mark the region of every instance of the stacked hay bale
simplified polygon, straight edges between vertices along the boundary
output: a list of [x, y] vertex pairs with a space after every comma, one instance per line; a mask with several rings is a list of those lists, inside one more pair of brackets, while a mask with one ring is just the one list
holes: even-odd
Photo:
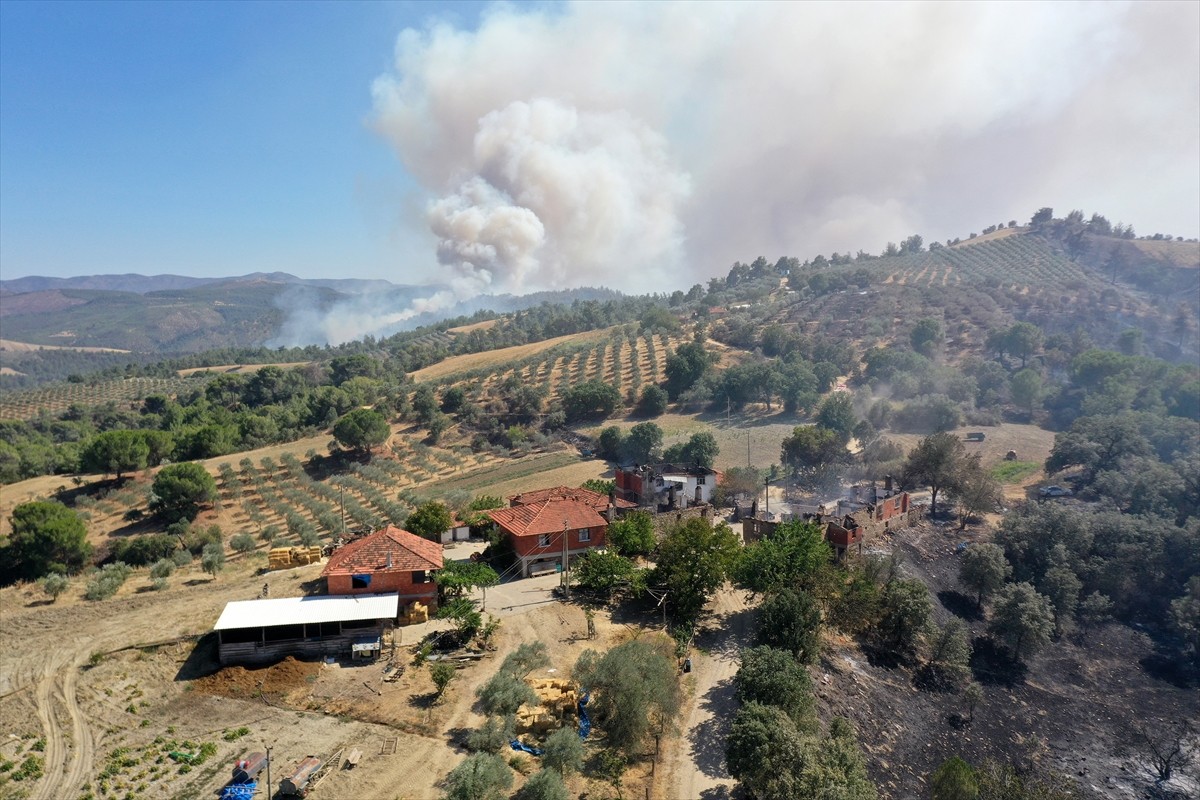
[[320, 562], [322, 555], [322, 548], [319, 546], [299, 547], [291, 548], [293, 563], [297, 565], [303, 565]]
[[427, 622], [429, 618], [429, 613], [428, 606], [419, 601], [415, 601], [405, 607], [399, 617], [399, 624], [404, 625], [409, 625]]
[[574, 715], [577, 709], [577, 689], [572, 681], [560, 678], [547, 678], [528, 681], [540, 700], [537, 706], [522, 706], [517, 713], [517, 730], [521, 732], [545, 733], [560, 726], [564, 718]]
[[551, 711], [558, 718], [574, 713], [577, 707], [577, 698], [576, 687], [572, 681], [562, 678], [549, 678], [547, 679], [536, 679], [531, 682], [532, 687], [538, 695], [541, 705]]
[[305, 547], [271, 548], [268, 554], [268, 570], [284, 569], [319, 562], [322, 557], [322, 548], [318, 546]]
[[268, 555], [268, 569], [271, 570], [285, 569], [291, 567], [291, 552], [290, 548], [270, 548]]

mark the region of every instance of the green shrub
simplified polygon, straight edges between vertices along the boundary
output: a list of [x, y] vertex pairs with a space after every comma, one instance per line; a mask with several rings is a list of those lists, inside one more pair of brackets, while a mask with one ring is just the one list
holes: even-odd
[[32, 780], [37, 780], [42, 777], [44, 770], [44, 759], [38, 756], [32, 755], [28, 755], [20, 766], [13, 774], [13, 780], [17, 781]]
[[178, 549], [178, 542], [173, 536], [162, 534], [129, 537], [118, 541], [112, 546], [112, 555], [115, 560], [134, 566], [144, 566], [169, 557]]
[[239, 553], [245, 553], [255, 549], [255, 542], [252, 536], [246, 533], [239, 533], [230, 538], [230, 545], [233, 550]]
[[131, 572], [130, 567], [120, 561], [112, 564], [105, 565], [86, 585], [84, 596], [86, 600], [95, 601], [107, 599], [113, 596], [125, 582]]
[[44, 592], [51, 597], [51, 602], [56, 601], [58, 596], [65, 592], [69, 585], [69, 580], [65, 575], [58, 573], [52, 573], [44, 578], [40, 583]]

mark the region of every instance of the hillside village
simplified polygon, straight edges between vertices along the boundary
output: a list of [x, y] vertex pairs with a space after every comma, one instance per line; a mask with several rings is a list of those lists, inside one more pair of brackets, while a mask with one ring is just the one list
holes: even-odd
[[[1091, 252], [1073, 260], [1060, 242], [1071, 221], [1051, 218], [930, 249], [915, 241], [881, 257], [759, 260], [676, 295], [547, 306], [322, 350], [266, 351], [204, 366], [191, 357], [4, 396], [1, 446], [0, 543], [5, 547], [0, 685], [0, 798], [264, 797], [464, 798], [475, 785], [502, 797], [792, 798], [833, 786], [846, 798], [927, 796], [934, 784], [965, 772], [992, 797], [1183, 797], [1194, 793], [1199, 547], [1197, 536], [1195, 312], [1183, 301], [1176, 326], [1155, 319], [1164, 297], [1195, 280], [1194, 242], [1158, 242], [1187, 263], [1137, 262], [1138, 241], [1091, 233]], [[1129, 274], [1115, 284], [1102, 269], [1120, 247]], [[1179, 747], [1166, 766], [1151, 755], [1165, 742]]]

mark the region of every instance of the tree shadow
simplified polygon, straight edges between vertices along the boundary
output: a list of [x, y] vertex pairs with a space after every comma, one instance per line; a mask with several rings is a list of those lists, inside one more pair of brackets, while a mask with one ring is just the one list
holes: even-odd
[[469, 737], [474, 731], [474, 729], [465, 727], [456, 727], [446, 730], [447, 742], [458, 752], [467, 752], [467, 741]]
[[972, 641], [972, 653], [970, 659], [970, 667], [975, 678], [980, 684], [1010, 687], [1024, 683], [1028, 669], [1023, 662], [1013, 659], [1007, 650], [1000, 646], [989, 637], [979, 636]]
[[913, 685], [920, 690], [928, 692], [945, 694], [957, 691], [959, 687], [959, 681], [935, 665], [931, 664], [925, 664], [916, 671], [913, 677]]
[[736, 705], [732, 678], [728, 678], [713, 685], [703, 697], [701, 707], [713, 714], [709, 719], [691, 729], [687, 734], [689, 749], [694, 761], [701, 773], [710, 778], [729, 778], [725, 765], [725, 744], [732, 722], [733, 710]]
[[878, 668], [891, 670], [898, 669], [906, 663], [904, 656], [888, 643], [869, 637], [860, 639], [860, 646], [870, 665]]
[[944, 590], [937, 593], [938, 600], [949, 612], [967, 621], [976, 621], [983, 619], [983, 614], [974, 599], [960, 592], [952, 590]]
[[1160, 642], [1153, 652], [1138, 660], [1139, 665], [1152, 677], [1182, 689], [1186, 689], [1200, 684], [1200, 666], [1190, 662], [1177, 650], [1164, 646]]
[[733, 612], [723, 616], [706, 618], [698, 627], [693, 642], [693, 646], [717, 657], [738, 659], [740, 655], [742, 647], [752, 643], [748, 641], [742, 642], [738, 636], [728, 635], [731, 631], [744, 630], [748, 632], [749, 638], [753, 636], [753, 621], [757, 612], [754, 607]]
[[956, 730], [963, 730], [970, 726], [971, 720], [959, 712], [952, 712], [947, 714], [945, 718], [948, 725]]
[[161, 521], [153, 516], [147, 516], [139, 520], [132, 521], [127, 524], [112, 530], [109, 534], [109, 538], [122, 538], [153, 533], [161, 533], [163, 529]]
[[409, 705], [415, 708], [423, 710], [431, 709], [435, 704], [438, 698], [437, 690], [422, 694], [414, 694], [409, 699]]
[[215, 673], [221, 669], [218, 651], [218, 635], [214, 632], [209, 632], [198, 639], [188, 656], [180, 667], [174, 679], [176, 681], [191, 681]]
[[26, 604], [26, 608], [33, 608], [51, 605], [54, 603], [54, 600], [48, 598], [46, 599], [33, 600]]
[[215, 579], [212, 578], [193, 578], [195, 579], [190, 579], [184, 582], [184, 585], [190, 587], [209, 584]]

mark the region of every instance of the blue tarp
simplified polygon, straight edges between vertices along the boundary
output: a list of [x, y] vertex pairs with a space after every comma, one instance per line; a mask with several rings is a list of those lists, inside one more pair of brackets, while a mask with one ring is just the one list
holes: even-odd
[[513, 750], [526, 752], [536, 756], [542, 756], [544, 751], [541, 749], [532, 747], [523, 743], [519, 739], [510, 740], [510, 746]]
[[580, 739], [587, 739], [590, 733], [591, 725], [590, 719], [586, 709], [586, 706], [590, 699], [590, 695], [585, 688], [579, 698], [577, 706], [580, 720], [579, 733]]
[[220, 796], [221, 800], [252, 800], [256, 790], [257, 783], [253, 781], [246, 783], [234, 784], [228, 785], [223, 788]]

